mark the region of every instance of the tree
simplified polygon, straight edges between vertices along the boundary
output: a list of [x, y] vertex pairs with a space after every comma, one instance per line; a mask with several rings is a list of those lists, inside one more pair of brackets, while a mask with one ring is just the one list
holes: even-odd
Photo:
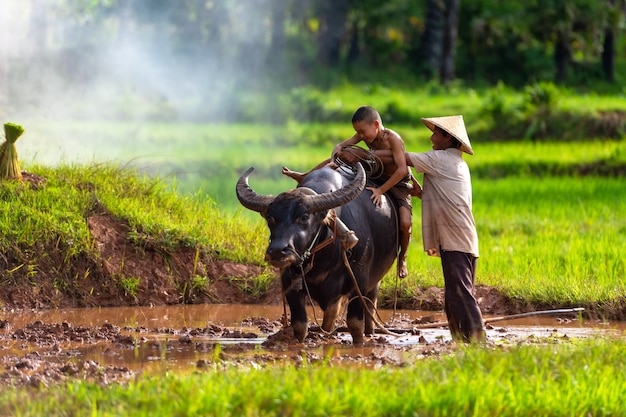
[[425, 16], [424, 29], [417, 49], [412, 55], [412, 63], [422, 69], [421, 73], [428, 78], [432, 78], [437, 73], [442, 61], [443, 45], [443, 19], [444, 21], [443, 11], [439, 6], [440, 0], [427, 0], [427, 4]]
[[626, 13], [626, 0], [607, 0], [608, 9], [607, 10], [607, 20], [605, 25], [601, 59], [602, 63], [603, 72], [606, 80], [610, 82], [614, 82], [615, 51], [616, 33], [624, 18], [624, 13]]
[[287, 0], [276, 0], [271, 3], [271, 37], [268, 58], [269, 63], [280, 63], [281, 68], [284, 60], [284, 54], [286, 46], [285, 29], [286, 16]]
[[455, 76], [455, 63], [457, 36], [457, 32], [458, 16], [460, 4], [460, 0], [445, 0], [443, 33], [442, 52], [439, 72], [440, 76], [440, 81], [445, 84], [446, 83], [453, 80]]
[[429, 77], [437, 74], [441, 82], [445, 84], [455, 79], [455, 65], [458, 30], [458, 17], [460, 5], [460, 0], [427, 0], [426, 7], [424, 29], [417, 52], [413, 57], [412, 61], [421, 63], [422, 73]]
[[319, 19], [318, 48], [318, 58], [320, 63], [331, 68], [335, 67], [339, 64], [342, 44], [346, 31], [346, 26], [349, 9], [348, 0], [326, 0], [319, 3], [318, 15]]
[[[528, 4], [525, 17], [529, 23], [529, 32], [547, 48], [553, 45], [553, 53], [555, 69], [555, 81], [560, 82], [565, 81], [571, 66], [576, 68], [575, 76], [578, 78], [594, 75], [593, 69], [590, 74], [588, 68], [597, 68], [597, 64], [589, 65], [600, 57], [605, 77], [611, 80], [613, 76], [615, 32], [623, 15], [615, 5], [613, 0], [535, 0]], [[596, 74], [601, 72], [595, 69]]]

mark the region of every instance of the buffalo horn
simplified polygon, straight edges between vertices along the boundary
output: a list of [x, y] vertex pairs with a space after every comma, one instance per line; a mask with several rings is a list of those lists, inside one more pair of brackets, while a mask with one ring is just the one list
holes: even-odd
[[264, 214], [275, 197], [271, 196], [260, 195], [251, 189], [248, 183], [248, 178], [254, 169], [254, 167], [250, 167], [239, 179], [236, 186], [236, 191], [237, 197], [241, 204], [248, 209]]
[[354, 181], [341, 189], [331, 193], [326, 193], [318, 195], [305, 196], [305, 201], [309, 208], [310, 212], [314, 213], [323, 211], [343, 205], [349, 202], [355, 198], [361, 193], [365, 186], [365, 180], [366, 178], [364, 169], [360, 162], [356, 164], [357, 172]]

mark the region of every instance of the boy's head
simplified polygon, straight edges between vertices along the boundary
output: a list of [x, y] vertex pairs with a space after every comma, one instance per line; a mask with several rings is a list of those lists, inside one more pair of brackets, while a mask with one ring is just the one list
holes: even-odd
[[352, 123], [355, 130], [365, 142], [369, 145], [377, 139], [382, 128], [382, 121], [380, 115], [373, 107], [367, 106], [362, 106], [357, 109], [352, 118]]
[[380, 115], [377, 110], [372, 107], [368, 106], [362, 106], [357, 109], [354, 114], [352, 118], [352, 123], [361, 122], [365, 122], [368, 124], [370, 124], [376, 120], [382, 124], [382, 121]]

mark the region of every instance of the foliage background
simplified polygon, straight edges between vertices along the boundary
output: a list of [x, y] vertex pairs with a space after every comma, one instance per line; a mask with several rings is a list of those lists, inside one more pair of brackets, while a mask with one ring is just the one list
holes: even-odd
[[[0, 115], [25, 125], [27, 131], [20, 143], [20, 157], [31, 164], [55, 165], [63, 162], [117, 161], [168, 181], [177, 191], [216, 203], [221, 209], [258, 224], [261, 218], [238, 207], [233, 190], [237, 177], [251, 165], [258, 167], [251, 182], [258, 192], [276, 194], [294, 185], [280, 174], [281, 165], [304, 171], [326, 157], [333, 144], [354, 133], [348, 122], [355, 108], [366, 103], [379, 108], [386, 125], [402, 134], [409, 150], [420, 151], [430, 148], [421, 117], [463, 113], [476, 155], [468, 159], [475, 184], [477, 207], [485, 258], [482, 280], [490, 285], [505, 285], [515, 294], [581, 300], [589, 293], [576, 290], [563, 296], [549, 283], [563, 277], [597, 276], [596, 300], [623, 295], [623, 286], [618, 279], [624, 264], [611, 248], [623, 246], [623, 222], [618, 218], [604, 218], [608, 210], [622, 211], [618, 190], [624, 173], [626, 106], [624, 83], [624, 1], [578, 0], [516, 3], [484, 0], [407, 2], [257, 0], [253, 2], [145, 0], [137, 3], [111, 0], [12, 0], [4, 2], [0, 32]], [[419, 286], [438, 283], [438, 266], [411, 255], [421, 266], [415, 269]], [[578, 240], [575, 233], [579, 226], [592, 241], [598, 233], [607, 236], [594, 251], [585, 252], [590, 240]], [[544, 279], [552, 294], [541, 285], [525, 293], [525, 278]], [[572, 219], [568, 210], [586, 204], [584, 220]], [[528, 255], [510, 263], [510, 247]], [[595, 260], [605, 265], [594, 274], [591, 266]], [[523, 197], [527, 194], [541, 199], [541, 205]], [[246, 256], [259, 260], [261, 254], [249, 252]], [[581, 251], [592, 261], [580, 259]], [[420, 252], [418, 241], [411, 249]]]
[[[377, 2], [372, 0], [257, 0], [248, 2], [188, 0], [144, 0], [137, 2], [114, 0], [6, 0], [0, 22], [0, 115], [18, 120], [30, 116], [95, 120], [283, 123], [288, 120], [343, 121], [352, 109], [340, 105], [319, 107], [318, 98], [309, 91], [312, 86], [324, 92], [346, 83], [405, 88], [427, 85], [436, 90], [444, 86], [492, 87], [498, 84], [519, 90], [530, 84], [552, 82], [583, 92], [623, 94], [625, 0], [561, 0], [521, 2], [438, 0]], [[396, 103], [396, 116], [402, 117], [402, 103]]]

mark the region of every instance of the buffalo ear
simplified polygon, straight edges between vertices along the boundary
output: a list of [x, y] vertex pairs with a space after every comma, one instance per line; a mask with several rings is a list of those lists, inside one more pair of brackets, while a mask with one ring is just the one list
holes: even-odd
[[266, 216], [262, 214], [267, 223], [270, 228], [274, 226], [275, 226], [276, 222], [275, 218], [272, 216]]

